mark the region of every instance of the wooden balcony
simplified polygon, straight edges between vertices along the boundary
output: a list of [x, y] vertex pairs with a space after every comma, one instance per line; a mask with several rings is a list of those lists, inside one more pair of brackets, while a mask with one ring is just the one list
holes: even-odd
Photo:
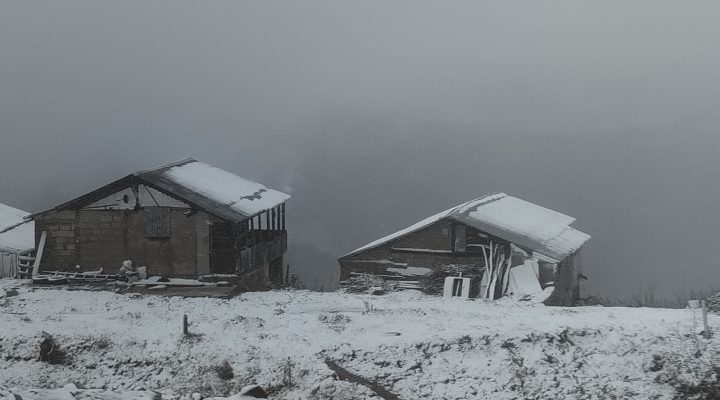
[[254, 244], [242, 250], [241, 255], [240, 264], [237, 268], [241, 271], [249, 269], [256, 268], [267, 265], [273, 260], [283, 255], [287, 250], [287, 232], [283, 230], [267, 231], [269, 230], [254, 230], [249, 233], [251, 233]]

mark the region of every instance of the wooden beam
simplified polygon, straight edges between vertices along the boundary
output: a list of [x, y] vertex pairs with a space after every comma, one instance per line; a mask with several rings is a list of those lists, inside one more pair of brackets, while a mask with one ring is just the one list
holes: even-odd
[[335, 362], [326, 358], [325, 362], [329, 369], [333, 371], [337, 375], [339, 379], [353, 383], [362, 385], [368, 388], [377, 394], [381, 398], [385, 400], [399, 400], [399, 397], [389, 391], [377, 383], [352, 373]]
[[32, 277], [37, 276], [42, 257], [46, 241], [47, 233], [46, 231], [43, 231], [40, 240], [35, 259], [33, 266]]
[[284, 203], [282, 203], [281, 208], [281, 220], [282, 230], [286, 230], [286, 204]]

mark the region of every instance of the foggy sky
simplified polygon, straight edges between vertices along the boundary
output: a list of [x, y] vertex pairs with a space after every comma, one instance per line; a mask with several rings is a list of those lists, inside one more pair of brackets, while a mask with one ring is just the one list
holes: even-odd
[[632, 293], [654, 284], [665, 293], [720, 285], [720, 258], [715, 249], [720, 237], [720, 168], [715, 151], [719, 147], [720, 59], [717, 18], [720, 7], [715, 1], [469, 2], [369, 1], [343, 2], [18, 1], [2, 0], [0, 12], [0, 201], [32, 212], [55, 205], [134, 171], [190, 156], [291, 193], [290, 213], [292, 250], [288, 262], [305, 273], [308, 281], [321, 281], [337, 269], [334, 259], [358, 246], [449, 207], [490, 192], [502, 191], [577, 217], [577, 227], [594, 235], [583, 258], [592, 291], [599, 293]]

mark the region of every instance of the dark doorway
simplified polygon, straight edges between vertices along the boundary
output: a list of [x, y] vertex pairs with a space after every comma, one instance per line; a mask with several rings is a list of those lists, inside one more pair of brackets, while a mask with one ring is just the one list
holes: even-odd
[[232, 274], [236, 272], [236, 259], [235, 238], [233, 229], [231, 224], [227, 222], [216, 221], [210, 226], [209, 233], [210, 248], [209, 257], [209, 263], [210, 273], [215, 274]]
[[283, 257], [281, 256], [269, 262], [269, 278], [272, 284], [278, 286], [283, 286], [284, 282], [283, 277]]

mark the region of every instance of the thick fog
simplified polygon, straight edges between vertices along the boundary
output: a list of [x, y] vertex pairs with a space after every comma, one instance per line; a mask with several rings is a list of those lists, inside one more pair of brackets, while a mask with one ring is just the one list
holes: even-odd
[[577, 217], [576, 227], [594, 236], [582, 255], [590, 292], [611, 296], [645, 291], [652, 286], [665, 295], [720, 285], [720, 164], [717, 154], [720, 143], [720, 68], [718, 2], [661, 1], [545, 2], [483, 1], [455, 2], [382, 1], [324, 2], [37, 1], [7, 0], [0, 3], [0, 201], [32, 212], [51, 207], [131, 172], [190, 156], [293, 194], [289, 207], [290, 251], [287, 261], [309, 286], [330, 289], [337, 278], [337, 257], [378, 237], [404, 227], [436, 212], [487, 193], [502, 191]]

